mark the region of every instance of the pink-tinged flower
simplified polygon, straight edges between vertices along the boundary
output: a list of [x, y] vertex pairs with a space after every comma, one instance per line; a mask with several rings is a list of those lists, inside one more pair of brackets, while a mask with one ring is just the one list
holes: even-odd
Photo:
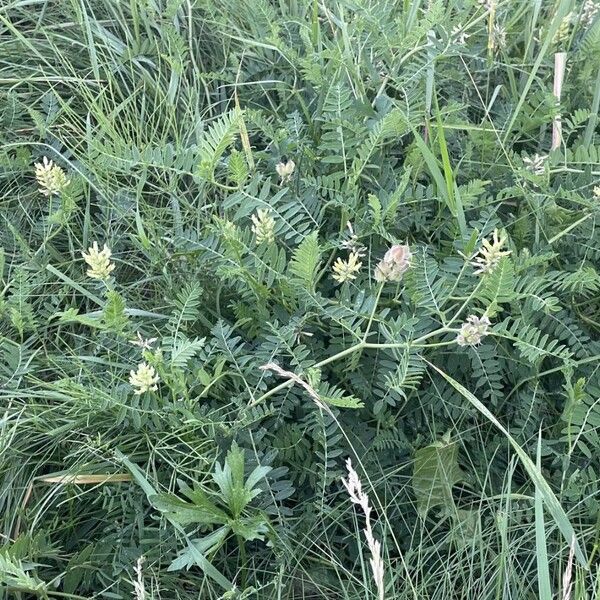
[[409, 268], [412, 255], [409, 245], [393, 245], [386, 253], [375, 269], [374, 276], [375, 280], [379, 282], [394, 281], [400, 281], [403, 275]]

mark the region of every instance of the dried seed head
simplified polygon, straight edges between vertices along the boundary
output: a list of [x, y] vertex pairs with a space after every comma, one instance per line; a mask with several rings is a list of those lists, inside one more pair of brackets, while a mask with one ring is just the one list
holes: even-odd
[[143, 565], [146, 560], [144, 556], [140, 556], [137, 560], [134, 567], [134, 571], [136, 575], [136, 580], [133, 582], [135, 599], [138, 600], [146, 600], [146, 593], [145, 589], [143, 569]]
[[348, 480], [342, 478], [342, 482], [348, 493], [351, 502], [359, 506], [362, 510], [365, 516], [365, 525], [364, 533], [367, 544], [371, 553], [371, 557], [369, 561], [378, 593], [378, 600], [384, 600], [384, 565], [381, 553], [381, 543], [374, 537], [370, 518], [371, 510], [368, 494], [362, 490], [362, 485], [358, 473], [354, 470], [350, 457], [346, 462], [346, 466], [348, 473]]
[[580, 21], [586, 29], [590, 27], [594, 20], [596, 16], [600, 11], [600, 3], [595, 2], [592, 0], [586, 0], [582, 8], [580, 19]]

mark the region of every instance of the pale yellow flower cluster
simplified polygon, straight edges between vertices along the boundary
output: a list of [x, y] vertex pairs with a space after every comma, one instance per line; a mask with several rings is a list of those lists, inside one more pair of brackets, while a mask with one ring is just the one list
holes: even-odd
[[87, 275], [91, 278], [106, 281], [116, 266], [109, 260], [112, 254], [110, 249], [104, 244], [102, 252], [99, 249], [98, 244], [95, 240], [90, 248], [89, 246], [87, 253], [82, 252], [82, 256], [90, 268], [87, 271]]
[[251, 219], [253, 224], [251, 229], [256, 238], [256, 244], [259, 245], [262, 243], [272, 243], [275, 239], [275, 221], [269, 209], [258, 209], [255, 214], [251, 215]]
[[573, 19], [573, 12], [569, 12], [563, 19], [554, 35], [553, 42], [556, 45], [560, 45], [566, 42], [569, 36], [572, 23]]
[[154, 368], [144, 361], [138, 365], [137, 370], [131, 370], [130, 373], [129, 382], [135, 389], [133, 394], [140, 395], [148, 391], [156, 391], [158, 388], [157, 384], [160, 380]]
[[344, 260], [338, 257], [332, 268], [333, 273], [331, 277], [339, 283], [342, 283], [356, 279], [358, 273], [362, 266], [358, 252], [351, 252], [347, 260]]
[[40, 193], [46, 196], [59, 195], [63, 192], [70, 183], [63, 169], [59, 166], [54, 164], [53, 161], [44, 156], [42, 162], [34, 164], [35, 168], [36, 179], [38, 183]]
[[512, 251], [506, 250], [502, 250], [508, 239], [505, 233], [495, 229], [492, 238], [491, 242], [485, 239], [482, 241], [482, 246], [472, 262], [472, 266], [475, 267], [475, 274], [485, 274], [490, 273], [495, 269], [502, 257], [510, 255]]

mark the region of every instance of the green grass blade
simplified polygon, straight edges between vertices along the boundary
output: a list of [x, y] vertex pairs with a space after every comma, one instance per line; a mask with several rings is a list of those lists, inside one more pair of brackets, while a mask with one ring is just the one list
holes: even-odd
[[575, 547], [575, 555], [582, 566], [587, 566], [587, 560], [581, 547], [576, 538], [574, 530], [560, 503], [546, 480], [531, 459], [507, 430], [488, 409], [485, 405], [468, 390], [457, 381], [433, 364], [424, 360], [483, 415], [505, 435], [521, 461], [528, 474], [538, 490], [547, 509], [552, 516], [568, 545], [574, 541]]
[[[535, 494], [535, 529], [538, 584], [539, 600], [552, 600], [552, 595], [546, 541], [546, 534], [543, 510], [543, 497], [540, 488], [536, 485]], [[538, 440], [536, 459], [536, 467], [541, 473], [541, 430], [540, 428]]]

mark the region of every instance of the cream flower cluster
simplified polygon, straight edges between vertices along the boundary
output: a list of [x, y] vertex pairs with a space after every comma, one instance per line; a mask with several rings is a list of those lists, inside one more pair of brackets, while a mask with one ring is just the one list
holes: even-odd
[[154, 368], [144, 361], [138, 365], [137, 370], [131, 370], [130, 373], [129, 382], [135, 389], [133, 394], [140, 395], [148, 391], [156, 391], [158, 388], [157, 384], [160, 380]]
[[456, 340], [459, 346], [474, 346], [480, 344], [483, 338], [488, 334], [488, 330], [491, 323], [488, 317], [484, 315], [480, 318], [475, 315], [470, 315], [462, 326]]
[[39, 188], [40, 193], [46, 196], [59, 195], [63, 192], [70, 183], [63, 169], [59, 166], [54, 164], [53, 161], [44, 156], [42, 162], [35, 164], [35, 173]]
[[288, 182], [291, 178], [295, 170], [295, 164], [293, 160], [290, 159], [285, 162], [279, 162], [276, 166], [276, 171], [280, 178], [280, 183], [283, 184]]
[[491, 242], [485, 239], [482, 241], [482, 246], [472, 262], [472, 266], [475, 267], [475, 274], [484, 274], [491, 273], [497, 266], [502, 257], [510, 255], [511, 251], [502, 249], [505, 245], [508, 239], [505, 233], [495, 229], [493, 233]]
[[256, 238], [256, 244], [258, 245], [262, 243], [272, 243], [275, 239], [275, 221], [269, 209], [258, 209], [256, 213], [251, 216], [251, 219], [253, 224], [251, 229]]
[[111, 262], [110, 258], [112, 254], [110, 249], [104, 244], [102, 251], [99, 250], [98, 244], [95, 240], [90, 248], [89, 246], [87, 253], [82, 252], [82, 256], [89, 267], [87, 274], [90, 278], [105, 281], [109, 278], [111, 273], [115, 269], [115, 265]]

